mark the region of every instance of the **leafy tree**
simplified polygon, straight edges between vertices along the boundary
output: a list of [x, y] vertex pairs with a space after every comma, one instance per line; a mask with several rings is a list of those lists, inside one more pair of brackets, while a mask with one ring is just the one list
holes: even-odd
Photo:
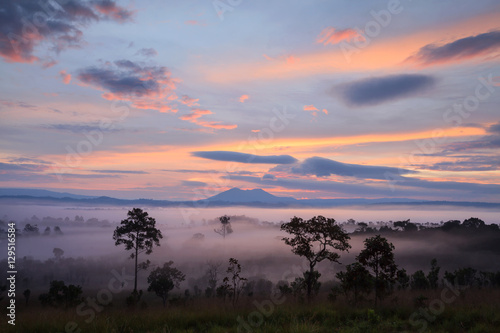
[[157, 296], [161, 298], [163, 302], [164, 307], [168, 298], [168, 294], [174, 287], [178, 288], [181, 282], [185, 280], [185, 275], [180, 271], [176, 268], [172, 267], [173, 261], [169, 261], [164, 264], [163, 267], [159, 267], [153, 270], [148, 277], [148, 281], [149, 285], [148, 290], [150, 292], [154, 292]]
[[408, 232], [413, 231], [417, 231], [418, 229], [417, 225], [413, 223], [410, 222], [410, 219], [407, 220], [394, 222], [394, 227], [398, 227], [402, 229], [403, 231]]
[[439, 274], [440, 268], [441, 267], [437, 266], [437, 261], [435, 258], [431, 260], [431, 269], [427, 276], [427, 278], [430, 288], [435, 289], [438, 287], [439, 278]]
[[221, 225], [220, 229], [214, 229], [215, 232], [221, 235], [225, 240], [226, 235], [227, 235], [233, 232], [230, 222], [230, 217], [226, 215], [220, 217], [219, 218]]
[[359, 228], [354, 231], [362, 233], [366, 232], [367, 226], [368, 228], [368, 224], [364, 222], [361, 222], [357, 223], [357, 225]]
[[240, 276], [241, 270], [241, 266], [238, 261], [238, 260], [234, 258], [229, 258], [229, 265], [227, 269], [226, 273], [230, 274], [230, 278], [224, 278], [227, 279], [231, 282], [229, 291], [231, 292], [233, 306], [235, 305], [245, 284], [247, 279]]
[[152, 254], [153, 245], [160, 246], [159, 239], [163, 238], [161, 231], [155, 227], [156, 223], [156, 220], [148, 215], [148, 213], [139, 208], [134, 208], [128, 212], [128, 218], [121, 221], [121, 225], [116, 228], [114, 232], [113, 237], [116, 246], [124, 243], [126, 250], [133, 250], [129, 258], [135, 259], [135, 263], [134, 267], [135, 271], [134, 289], [133, 293], [137, 293], [137, 277], [139, 269], [146, 269], [150, 263], [148, 259], [145, 263], [138, 264], [138, 255], [144, 252], [147, 255]]
[[51, 230], [50, 227], [47, 226], [44, 231], [43, 234], [45, 236], [51, 235], [50, 234]]
[[397, 278], [398, 289], [401, 290], [407, 289], [410, 283], [410, 277], [407, 273], [405, 269], [400, 269], [401, 270], [398, 270], [396, 276], [397, 274], [396, 280]]
[[305, 283], [307, 288], [307, 295], [310, 300], [313, 292], [313, 288], [319, 278], [320, 274], [314, 271], [316, 264], [326, 259], [332, 262], [339, 262], [340, 255], [332, 250], [343, 251], [347, 251], [351, 247], [348, 242], [350, 238], [340, 225], [336, 224], [334, 219], [321, 216], [316, 216], [306, 221], [301, 218], [293, 217], [290, 222], [281, 225], [281, 230], [285, 231], [294, 237], [286, 237], [282, 238], [286, 245], [291, 245], [293, 253], [306, 258], [309, 264], [308, 275], [304, 274]]
[[412, 275], [411, 280], [411, 288], [415, 290], [429, 289], [430, 285], [428, 279], [427, 279], [425, 274], [422, 270], [418, 270]]
[[54, 229], [54, 233], [57, 235], [63, 235], [63, 233], [60, 228], [59, 226], [55, 226]]
[[452, 284], [457, 284], [461, 286], [467, 286], [472, 287], [476, 282], [477, 284], [478, 280], [476, 276], [477, 270], [470, 267], [466, 267], [468, 268], [463, 268], [456, 270], [452, 273], [445, 272], [445, 279], [446, 279]]
[[59, 307], [63, 306], [66, 308], [72, 307], [82, 302], [83, 298], [81, 297], [82, 291], [81, 286], [70, 285], [66, 286], [64, 282], [55, 280], [50, 282], [49, 292], [39, 296], [39, 299], [42, 305], [49, 305], [55, 307]]
[[367, 269], [362, 265], [358, 261], [354, 263], [346, 266], [346, 271], [337, 273], [336, 276], [340, 281], [342, 290], [347, 294], [352, 291], [354, 304], [358, 304], [359, 297], [362, 293], [367, 294], [371, 291], [373, 282], [372, 281], [373, 278]]
[[60, 248], [54, 248], [53, 251], [53, 253], [55, 257], [57, 260], [62, 259], [60, 258], [64, 255], [64, 251]]
[[26, 224], [23, 230], [23, 233], [29, 236], [36, 236], [40, 234], [38, 226], [36, 224], [32, 225], [28, 223], [29, 224]]
[[460, 229], [460, 221], [458, 220], [450, 220], [446, 222], [440, 228], [444, 231], [448, 231]]
[[364, 241], [365, 247], [356, 258], [362, 265], [371, 269], [374, 275], [375, 281], [375, 305], [377, 305], [377, 300], [382, 298], [384, 291], [388, 290], [387, 286], [393, 285], [395, 281], [397, 272], [397, 266], [394, 260], [394, 245], [388, 242], [386, 238], [376, 235], [376, 236], [368, 238]]
[[480, 219], [475, 217], [471, 217], [471, 218], [464, 220], [461, 226], [465, 228], [477, 229], [481, 228], [485, 226], [485, 222], [484, 221]]

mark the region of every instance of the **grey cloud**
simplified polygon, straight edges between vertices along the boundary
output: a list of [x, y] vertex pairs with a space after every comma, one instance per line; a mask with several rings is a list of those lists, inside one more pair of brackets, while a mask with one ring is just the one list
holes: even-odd
[[202, 187], [207, 185], [207, 183], [199, 181], [193, 181], [183, 180], [182, 183], [183, 186], [196, 187]]
[[147, 57], [152, 57], [157, 55], [159, 53], [153, 48], [142, 48], [135, 54], [141, 55]]
[[338, 88], [342, 98], [350, 105], [361, 106], [373, 105], [401, 98], [414, 96], [434, 86], [436, 81], [434, 77], [428, 75], [414, 74], [403, 74], [366, 79], [345, 84]]
[[275, 155], [265, 156], [242, 153], [237, 152], [225, 151], [200, 151], [191, 153], [194, 156], [212, 160], [223, 161], [229, 161], [242, 163], [259, 164], [291, 164], [297, 161], [294, 157], [287, 155]]
[[118, 131], [110, 126], [110, 127], [105, 128], [97, 123], [81, 123], [79, 124], [53, 124], [45, 125], [42, 127], [49, 129], [61, 131], [68, 131], [74, 133], [79, 133], [95, 131], [108, 132]]
[[[58, 52], [71, 47], [79, 47], [83, 40], [83, 33], [80, 28], [101, 20], [108, 20], [122, 22], [129, 20], [134, 13], [116, 5], [115, 1], [107, 0], [97, 0], [85, 1], [81, 0], [49, 1], [15, 0], [17, 1], [0, 1], [0, 8], [0, 50], [0, 54], [7, 62], [32, 62], [39, 59], [34, 54], [34, 50], [40, 43], [47, 42], [51, 45], [52, 50]], [[37, 20], [43, 24], [34, 25], [35, 15]]]
[[421, 48], [416, 55], [412, 56], [408, 60], [417, 62], [426, 65], [465, 59], [482, 55], [500, 48], [500, 31], [492, 31], [489, 32], [456, 40], [452, 42], [442, 45], [429, 44]]
[[320, 157], [310, 157], [297, 165], [289, 166], [278, 166], [270, 170], [273, 171], [289, 171], [295, 174], [306, 175], [315, 175], [319, 177], [326, 177], [333, 174], [341, 176], [353, 177], [365, 179], [387, 179], [387, 174], [396, 175], [417, 173], [414, 171], [391, 167], [351, 164], [339, 162], [333, 160]]

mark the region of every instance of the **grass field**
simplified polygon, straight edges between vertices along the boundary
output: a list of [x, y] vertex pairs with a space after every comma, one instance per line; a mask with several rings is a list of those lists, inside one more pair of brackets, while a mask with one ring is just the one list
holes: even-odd
[[[117, 298], [110, 304], [106, 306], [92, 318], [88, 313], [80, 316], [75, 308], [65, 310], [41, 307], [34, 298], [28, 307], [18, 303], [15, 327], [2, 320], [0, 332], [101, 332], [105, 333], [138, 332], [209, 332], [217, 333], [230, 332], [366, 332], [499, 332], [500, 322], [500, 289], [469, 289], [449, 303], [440, 302], [442, 295], [442, 288], [435, 291], [416, 292], [406, 291], [397, 292], [390, 296], [376, 309], [368, 302], [355, 306], [347, 304], [342, 296], [333, 302], [325, 300], [325, 295], [319, 295], [317, 299], [311, 303], [294, 301], [291, 297], [281, 304], [277, 304], [265, 299], [243, 298], [236, 307], [217, 299], [190, 299], [176, 306], [170, 305], [164, 308], [159, 300], [150, 295], [144, 296], [144, 303], [134, 309], [126, 308], [123, 299]], [[414, 300], [421, 295], [427, 297], [420, 308], [414, 304]], [[425, 315], [419, 311], [427, 311]]]

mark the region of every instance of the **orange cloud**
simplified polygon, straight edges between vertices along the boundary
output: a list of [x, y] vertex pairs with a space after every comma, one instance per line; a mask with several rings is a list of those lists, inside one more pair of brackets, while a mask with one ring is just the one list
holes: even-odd
[[242, 103], [244, 103], [248, 98], [249, 100], [249, 96], [245, 94], [243, 95], [239, 98], [239, 101]]
[[191, 113], [180, 117], [181, 120], [191, 121], [192, 122], [197, 119], [203, 116], [204, 115], [208, 115], [213, 113], [209, 110], [195, 109], [193, 109]]
[[65, 84], [69, 84], [71, 80], [71, 75], [66, 72], [66, 70], [61, 70], [59, 73]]
[[319, 110], [315, 107], [313, 106], [315, 105], [307, 105], [305, 106], [304, 106], [303, 110], [306, 111], [317, 111]]
[[190, 113], [179, 118], [182, 120], [188, 121], [198, 125], [204, 127], [215, 129], [234, 129], [238, 126], [234, 124], [224, 124], [220, 122], [214, 121], [207, 121], [199, 119], [203, 116], [213, 114], [210, 110], [197, 109], [193, 109], [191, 113]]
[[332, 27], [327, 27], [319, 34], [316, 40], [317, 43], [321, 43], [324, 45], [332, 44], [332, 45], [340, 43], [342, 41], [350, 41], [357, 37], [360, 38], [360, 41], [364, 41], [364, 38], [358, 32], [353, 29], [341, 29], [339, 30]]

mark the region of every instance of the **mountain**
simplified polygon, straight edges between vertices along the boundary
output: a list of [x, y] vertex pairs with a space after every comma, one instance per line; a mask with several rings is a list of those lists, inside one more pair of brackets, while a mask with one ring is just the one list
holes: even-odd
[[0, 196], [19, 196], [40, 197], [63, 198], [81, 199], [85, 199], [96, 198], [96, 196], [92, 196], [78, 195], [73, 194], [64, 192], [58, 192], [40, 189], [34, 189], [12, 188], [0, 188]]
[[203, 200], [193, 201], [176, 201], [145, 199], [120, 199], [103, 196], [87, 196], [36, 189], [18, 189], [0, 188], [0, 203], [8, 205], [51, 204], [87, 206], [97, 206], [150, 207], [225, 207], [239, 205], [254, 207], [282, 208], [289, 207], [319, 207], [323, 208], [345, 206], [357, 206], [392, 205], [402, 206], [406, 205], [417, 206], [423, 205], [473, 207], [500, 209], [500, 203], [441, 201], [430, 201], [401, 198], [385, 198], [369, 199], [361, 198], [339, 199], [302, 199], [298, 200], [291, 197], [283, 197], [275, 196], [261, 189], [245, 190], [234, 188]]
[[254, 203], [277, 204], [279, 203], [284, 204], [288, 204], [297, 202], [297, 200], [293, 198], [289, 197], [281, 197], [275, 196], [261, 189], [246, 190], [242, 190], [238, 188], [232, 188], [232, 189], [222, 192], [207, 199], [205, 201], [211, 202], [230, 203]]

